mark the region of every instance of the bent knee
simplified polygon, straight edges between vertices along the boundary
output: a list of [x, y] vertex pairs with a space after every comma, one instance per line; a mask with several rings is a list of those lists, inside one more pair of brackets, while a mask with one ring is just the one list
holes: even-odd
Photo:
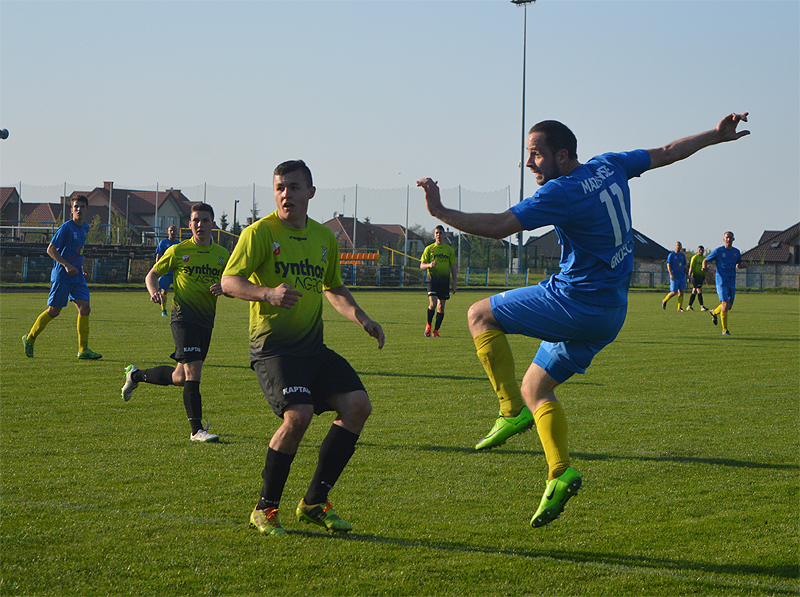
[[472, 305], [468, 311], [468, 323], [470, 330], [474, 335], [483, 331], [491, 327], [496, 327], [497, 324], [492, 312], [490, 300], [487, 298]]

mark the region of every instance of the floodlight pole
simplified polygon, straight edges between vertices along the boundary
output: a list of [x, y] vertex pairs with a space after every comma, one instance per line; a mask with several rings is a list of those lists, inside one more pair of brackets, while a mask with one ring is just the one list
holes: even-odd
[[[522, 94], [522, 105], [521, 146], [520, 169], [520, 193], [519, 200], [521, 203], [524, 199], [524, 191], [525, 155], [526, 128], [525, 123], [525, 103], [526, 81], [526, 52], [527, 30], [527, 5], [535, 4], [535, 0], [511, 0], [512, 4], [523, 7], [524, 11], [523, 52]], [[522, 264], [523, 247], [523, 234], [521, 230], [517, 235], [518, 245], [518, 272]]]

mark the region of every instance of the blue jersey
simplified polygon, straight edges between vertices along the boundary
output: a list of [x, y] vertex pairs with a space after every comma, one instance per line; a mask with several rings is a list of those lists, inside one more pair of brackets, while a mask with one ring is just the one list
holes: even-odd
[[736, 248], [726, 249], [723, 245], [713, 250], [705, 259], [709, 262], [716, 261], [716, 282], [717, 286], [724, 286], [735, 287], [736, 277], [736, 266], [742, 263], [741, 252]]
[[686, 278], [686, 269], [687, 261], [684, 253], [671, 252], [666, 260], [667, 265], [669, 265], [671, 269], [673, 277], [678, 278]]
[[532, 196], [510, 208], [527, 231], [553, 224], [562, 248], [561, 271], [550, 279], [548, 284], [553, 291], [582, 302], [600, 306], [621, 306], [627, 304], [627, 295], [633, 267], [633, 244], [628, 180], [645, 172], [652, 165], [646, 149], [623, 153], [607, 153], [592, 158], [566, 175], [549, 181]]
[[156, 251], [156, 255], [161, 256], [165, 254], [167, 249], [171, 246], [179, 244], [181, 241], [177, 239], [173, 241], [168, 239], [164, 239], [159, 242]]
[[51, 275], [51, 283], [60, 282], [80, 282], [85, 283], [83, 272], [84, 253], [85, 239], [90, 227], [85, 221], [80, 227], [71, 219], [60, 226], [52, 238], [51, 243], [69, 264], [77, 268], [78, 272], [74, 277], [69, 275], [63, 265], [55, 260]]

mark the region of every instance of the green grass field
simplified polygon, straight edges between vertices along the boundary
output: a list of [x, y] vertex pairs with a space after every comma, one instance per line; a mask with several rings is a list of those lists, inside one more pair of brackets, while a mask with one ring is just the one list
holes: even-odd
[[[361, 305], [384, 326], [388, 343], [378, 352], [374, 340], [326, 306], [326, 341], [354, 364], [369, 391], [375, 407], [353, 459], [330, 496], [338, 513], [356, 527], [349, 536], [330, 536], [296, 522], [293, 512], [313, 473], [317, 449], [332, 420], [330, 413], [315, 420], [294, 462], [281, 507], [287, 538], [267, 538], [248, 528], [248, 516], [257, 500], [268, 439], [278, 425], [248, 365], [245, 303], [222, 298], [202, 385], [204, 409], [220, 444], [191, 444], [179, 388], [140, 385], [129, 404], [119, 398], [126, 365], [166, 365], [173, 348], [168, 322], [143, 292], [94, 292], [90, 347], [104, 354], [102, 361], [78, 362], [74, 307], [67, 307], [36, 342], [36, 359], [25, 359], [20, 338], [45, 306], [46, 292], [0, 295], [1, 595], [475, 595], [796, 595], [799, 590], [800, 485], [799, 296], [740, 293], [729, 321], [733, 337], [722, 337], [706, 313], [660, 309], [661, 293], [632, 293], [628, 319], [620, 337], [597, 357], [586, 375], [574, 377], [557, 391], [569, 419], [573, 466], [583, 475], [584, 489], [553, 525], [535, 531], [527, 525], [543, 491], [546, 467], [536, 431], [512, 438], [504, 447], [484, 454], [473, 451], [497, 415], [497, 401], [478, 361], [466, 325], [466, 309], [486, 293], [460, 292], [449, 302], [440, 340], [422, 337], [427, 299], [421, 292], [354, 292]], [[520, 378], [539, 342], [512, 337]]]

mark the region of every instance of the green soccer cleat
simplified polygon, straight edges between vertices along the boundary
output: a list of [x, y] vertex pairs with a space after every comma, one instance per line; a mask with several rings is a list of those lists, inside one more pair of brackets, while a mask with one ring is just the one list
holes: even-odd
[[91, 350], [87, 348], [86, 350], [78, 353], [76, 357], [80, 360], [94, 360], [101, 359], [102, 355]]
[[306, 504], [304, 497], [298, 505], [296, 512], [298, 521], [310, 524], [315, 524], [322, 527], [332, 533], [345, 533], [350, 532], [353, 528], [351, 524], [345, 521], [333, 512], [331, 503], [327, 502], [324, 504], [310, 505]]
[[27, 338], [27, 333], [22, 338], [25, 353], [26, 357], [30, 358], [34, 358], [34, 346], [33, 342], [29, 342]]
[[256, 506], [252, 512], [250, 518], [250, 528], [254, 528], [264, 535], [273, 536], [278, 536], [287, 535], [286, 531], [280, 524], [277, 508], [268, 508], [260, 511]]
[[578, 490], [582, 488], [582, 481], [580, 475], [573, 468], [569, 468], [559, 477], [547, 482], [545, 491], [539, 506], [530, 523], [534, 529], [548, 524], [559, 517], [569, 499], [577, 494]]
[[529, 408], [525, 405], [518, 416], [514, 417], [505, 417], [500, 413], [489, 433], [475, 447], [476, 450], [483, 450], [501, 446], [513, 435], [524, 432], [531, 428], [534, 424], [534, 418]]

